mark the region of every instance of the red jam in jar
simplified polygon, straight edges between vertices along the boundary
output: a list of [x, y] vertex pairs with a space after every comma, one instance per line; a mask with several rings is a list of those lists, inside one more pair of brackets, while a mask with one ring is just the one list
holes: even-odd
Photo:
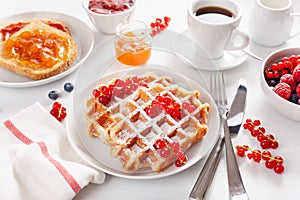
[[133, 6], [134, 2], [133, 0], [90, 0], [89, 3], [88, 8], [93, 12], [100, 14], [114, 14], [125, 11], [126, 10]]

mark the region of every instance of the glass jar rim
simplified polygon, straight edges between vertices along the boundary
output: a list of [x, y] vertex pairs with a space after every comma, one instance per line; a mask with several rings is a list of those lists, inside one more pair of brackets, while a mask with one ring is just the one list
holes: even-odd
[[[144, 39], [150, 36], [150, 30], [145, 22], [137, 20], [128, 20], [130, 21], [125, 21], [119, 24], [116, 29], [116, 36], [124, 40], [133, 40], [138, 38], [140, 39]], [[138, 35], [134, 35], [134, 37], [133, 37], [129, 35], [125, 35], [133, 31], [136, 32], [138, 31], [139, 34]]]

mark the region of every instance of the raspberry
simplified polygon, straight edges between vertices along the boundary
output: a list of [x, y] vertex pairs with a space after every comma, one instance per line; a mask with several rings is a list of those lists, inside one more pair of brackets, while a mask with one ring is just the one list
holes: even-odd
[[296, 88], [296, 92], [299, 98], [300, 98], [300, 82]]
[[278, 83], [275, 87], [273, 91], [281, 97], [287, 100], [290, 98], [291, 94], [291, 90], [290, 86], [286, 83]]
[[293, 75], [289, 74], [285, 74], [281, 76], [280, 81], [282, 83], [288, 83], [286, 84], [290, 85], [291, 90], [293, 91], [295, 90], [297, 85], [293, 77]]
[[293, 71], [293, 77], [296, 82], [300, 83], [300, 65], [297, 65]]

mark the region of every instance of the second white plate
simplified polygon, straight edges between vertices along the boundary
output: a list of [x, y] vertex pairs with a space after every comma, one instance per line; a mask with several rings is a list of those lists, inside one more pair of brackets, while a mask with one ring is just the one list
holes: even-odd
[[78, 54], [76, 60], [70, 68], [64, 72], [52, 77], [46, 79], [40, 80], [33, 80], [26, 78], [4, 69], [0, 68], [0, 86], [15, 87], [29, 87], [41, 85], [52, 82], [66, 76], [80, 67], [81, 65], [86, 59], [91, 52], [93, 48], [94, 44], [94, 38], [93, 33], [89, 27], [85, 23], [78, 19], [72, 16], [61, 13], [53, 12], [44, 12], [30, 12], [22, 13], [14, 15], [1, 19], [0, 18], [0, 23], [5, 22], [9, 22], [26, 19], [33, 18], [44, 18], [57, 19], [62, 21], [66, 23], [69, 27], [71, 31], [71, 34], [75, 41], [77, 45]]

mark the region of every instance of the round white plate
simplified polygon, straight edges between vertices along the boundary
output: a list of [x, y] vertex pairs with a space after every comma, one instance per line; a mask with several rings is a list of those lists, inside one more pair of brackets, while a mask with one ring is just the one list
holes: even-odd
[[190, 63], [192, 63], [192, 66], [202, 70], [215, 71], [226, 70], [234, 68], [245, 62], [248, 57], [248, 55], [242, 51], [241, 50], [231, 51], [225, 51], [223, 56], [221, 58], [209, 60], [201, 57], [198, 52], [200, 51], [203, 52], [202, 48], [191, 38], [189, 30], [188, 29], [184, 31], [181, 33], [187, 37], [182, 37], [178, 38], [177, 42], [173, 44], [174, 51], [179, 53], [189, 60]]
[[[80, 154], [91, 164], [95, 167], [109, 174], [126, 178], [143, 179], [157, 178], [172, 175], [184, 170], [190, 167], [201, 159], [207, 154], [214, 144], [218, 135], [219, 123], [219, 117], [218, 112], [213, 100], [206, 90], [205, 90], [198, 84], [196, 82], [170, 71], [161, 70], [152, 65], [148, 67], [145, 67], [134, 70], [122, 70], [105, 76], [95, 81], [85, 88], [80, 88], [74, 92], [74, 99], [73, 104], [74, 112], [73, 119], [70, 118], [68, 124], [68, 130], [73, 132], [69, 134], [71, 143], [78, 149], [81, 149]], [[87, 111], [86, 103], [96, 85], [100, 83], [106, 83], [114, 78], [123, 77], [129, 74], [140, 75], [149, 72], [149, 68], [155, 75], [172, 77], [173, 82], [190, 90], [199, 90], [201, 95], [201, 102], [208, 102], [211, 106], [208, 122], [209, 130], [202, 140], [193, 145], [187, 152], [188, 160], [187, 164], [179, 168], [174, 165], [169, 166], [163, 172], [153, 172], [148, 169], [144, 169], [133, 172], [128, 172], [123, 169], [119, 160], [110, 156], [109, 150], [110, 150], [109, 146], [102, 143], [99, 138], [89, 136], [86, 127], [83, 117]]]
[[66, 76], [81, 66], [81, 65], [86, 59], [91, 52], [93, 48], [94, 42], [94, 38], [93, 33], [89, 27], [85, 23], [78, 19], [74, 17], [62, 13], [52, 12], [25, 12], [27, 13], [22, 13], [14, 15], [1, 19], [0, 23], [4, 22], [8, 22], [32, 18], [50, 18], [60, 20], [66, 23], [69, 27], [71, 31], [71, 34], [75, 41], [77, 45], [78, 54], [76, 60], [70, 68], [64, 72], [52, 77], [46, 79], [40, 80], [33, 80], [26, 78], [4, 69], [0, 68], [0, 86], [15, 87], [29, 87], [41, 85], [52, 82]]
[[[200, 70], [185, 64], [189, 61], [177, 52], [173, 52], [173, 44], [177, 39], [185, 36], [178, 33], [166, 30], [153, 39], [151, 54], [151, 58], [145, 66], [135, 67], [129, 67], [118, 62], [115, 56], [115, 51], [114, 46], [115, 38], [113, 37], [96, 46], [93, 51], [84, 64], [79, 70], [78, 76], [75, 83], [75, 87], [73, 95], [73, 114], [67, 119], [67, 128], [70, 141], [80, 157], [96, 168], [112, 175], [132, 179], [153, 179], [172, 175], [182, 171], [193, 165], [207, 154], [217, 139], [219, 127], [219, 117], [217, 109], [214, 102], [208, 93], [207, 81]], [[123, 169], [119, 160], [109, 155], [109, 146], [103, 144], [99, 138], [90, 137], [87, 132], [83, 116], [87, 113], [86, 102], [90, 96], [92, 90], [100, 81], [105, 83], [109, 82], [112, 78], [122, 77], [129, 74], [144, 74], [151, 71], [157, 75], [164, 75], [173, 79], [173, 81], [189, 90], [196, 89], [201, 91], [201, 100], [210, 104], [211, 108], [209, 118], [209, 130], [206, 136], [200, 141], [191, 147], [187, 153], [189, 160], [187, 164], [179, 168], [173, 165], [169, 166], [163, 172], [153, 172], [148, 169], [143, 169], [136, 172], [128, 172]]]

